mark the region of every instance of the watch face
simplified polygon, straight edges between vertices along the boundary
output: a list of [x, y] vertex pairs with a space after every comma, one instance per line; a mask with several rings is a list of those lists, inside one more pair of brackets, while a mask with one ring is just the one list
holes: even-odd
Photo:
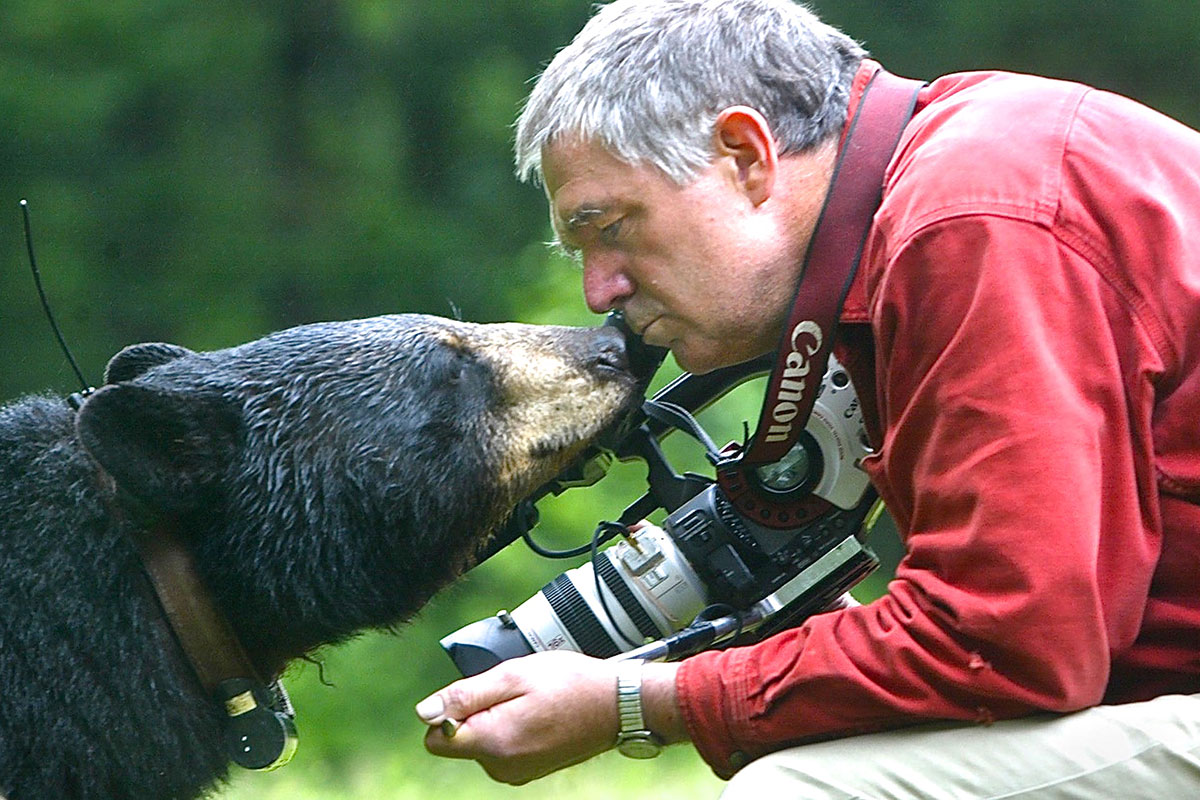
[[623, 755], [631, 758], [642, 759], [651, 758], [657, 756], [663, 747], [650, 732], [639, 732], [630, 735], [617, 744], [617, 749]]

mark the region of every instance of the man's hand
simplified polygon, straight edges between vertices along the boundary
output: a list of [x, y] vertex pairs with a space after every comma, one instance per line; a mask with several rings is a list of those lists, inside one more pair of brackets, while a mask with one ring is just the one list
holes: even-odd
[[[505, 661], [485, 673], [450, 684], [417, 705], [417, 715], [431, 727], [425, 738], [426, 749], [437, 756], [475, 759], [494, 780], [517, 786], [592, 757], [614, 746], [618, 728], [615, 664], [572, 652], [556, 651]], [[647, 664], [643, 693], [647, 723], [669, 742], [685, 736], [674, 702], [674, 664]], [[440, 723], [447, 718], [461, 723], [450, 738]]]

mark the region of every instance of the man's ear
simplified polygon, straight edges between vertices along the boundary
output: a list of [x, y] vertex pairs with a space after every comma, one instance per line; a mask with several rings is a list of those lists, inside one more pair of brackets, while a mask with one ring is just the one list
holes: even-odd
[[714, 124], [714, 143], [717, 157], [731, 157], [737, 170], [735, 179], [754, 205], [760, 205], [772, 195], [778, 166], [778, 149], [769, 124], [761, 113], [749, 106], [733, 106], [721, 111]]
[[87, 399], [78, 413], [76, 427], [79, 439], [91, 456], [110, 474], [119, 486], [154, 511], [177, 514], [195, 507], [211, 496], [240, 445], [242, 417], [224, 401], [126, 383], [102, 387]]

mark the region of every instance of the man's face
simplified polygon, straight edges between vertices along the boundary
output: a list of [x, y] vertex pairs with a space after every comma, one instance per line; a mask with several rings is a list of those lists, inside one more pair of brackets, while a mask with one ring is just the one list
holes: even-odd
[[746, 360], [775, 348], [794, 293], [802, 248], [795, 230], [789, 230], [778, 204], [751, 197], [744, 191], [736, 159], [718, 157], [691, 183], [680, 187], [654, 167], [626, 165], [596, 144], [561, 144], [552, 145], [543, 155], [543, 167], [552, 223], [562, 245], [582, 258], [585, 301], [594, 312], [622, 309], [631, 327], [650, 344], [670, 347], [682, 368], [698, 373]]

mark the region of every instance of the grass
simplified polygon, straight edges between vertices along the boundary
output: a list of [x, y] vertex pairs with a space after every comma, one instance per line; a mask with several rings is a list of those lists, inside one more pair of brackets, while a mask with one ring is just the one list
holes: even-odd
[[494, 798], [595, 800], [623, 796], [670, 800], [674, 798], [716, 798], [723, 786], [690, 745], [674, 745], [653, 761], [633, 761], [613, 752], [518, 788], [493, 782], [475, 762], [437, 758], [424, 751], [424, 728], [412, 710], [416, 702], [459, 676], [437, 642], [452, 626], [445, 621], [455, 603], [483, 587], [479, 585], [452, 589], [436, 598], [421, 618], [395, 635], [373, 632], [321, 655], [331, 687], [321, 683], [316, 666], [298, 661], [284, 677], [296, 708], [301, 745], [291, 763], [272, 773], [252, 773], [232, 767], [230, 784], [211, 794], [212, 800], [413, 800], [431, 798], [490, 800]]
[[223, 800], [386, 800], [424, 800], [434, 798], [516, 799], [597, 800], [623, 796], [658, 800], [716, 798], [723, 786], [689, 746], [670, 747], [657, 760], [637, 762], [610, 751], [592, 760], [518, 788], [492, 782], [474, 762], [439, 759], [425, 753], [418, 737], [396, 743], [393, 753], [355, 759], [336, 768], [319, 761], [306, 761], [301, 757], [283, 770], [267, 774], [240, 773], [226, 791], [217, 795]]

